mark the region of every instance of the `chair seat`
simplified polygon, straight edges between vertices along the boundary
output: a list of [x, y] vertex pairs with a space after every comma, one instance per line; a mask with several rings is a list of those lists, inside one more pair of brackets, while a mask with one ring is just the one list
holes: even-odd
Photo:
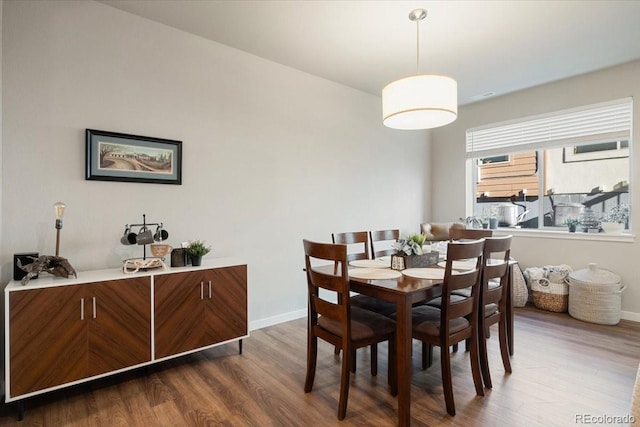
[[[351, 330], [352, 340], [358, 341], [370, 339], [380, 335], [394, 332], [396, 327], [394, 321], [382, 315], [357, 307], [351, 307]], [[338, 321], [333, 320], [320, 315], [318, 319], [318, 325], [335, 335], [342, 336], [342, 324]]]
[[[465, 289], [461, 289], [452, 291], [452, 294], [466, 296], [464, 297], [469, 297], [471, 294], [471, 290], [468, 288], [463, 288]], [[499, 279], [493, 279], [488, 282], [488, 288], [490, 289], [494, 289], [500, 286], [500, 282]]]
[[[441, 311], [437, 308], [426, 305], [423, 306], [417, 307], [412, 310], [413, 324], [413, 330], [425, 334], [432, 336], [440, 336], [440, 321]], [[449, 329], [451, 333], [455, 333], [469, 327], [469, 323], [467, 319], [463, 317], [450, 319]]]
[[484, 312], [485, 317], [488, 317], [498, 312], [498, 305], [494, 303], [490, 303], [490, 304], [485, 305]]
[[[424, 304], [428, 306], [434, 307], [436, 308], [440, 308], [442, 303], [441, 297], [440, 297], [430, 300]], [[467, 296], [459, 295], [452, 293], [450, 297], [451, 302], [459, 302], [469, 297]]]
[[384, 316], [389, 317], [396, 312], [396, 304], [365, 295], [356, 295], [350, 298], [350, 302], [352, 309], [356, 307], [380, 314]]

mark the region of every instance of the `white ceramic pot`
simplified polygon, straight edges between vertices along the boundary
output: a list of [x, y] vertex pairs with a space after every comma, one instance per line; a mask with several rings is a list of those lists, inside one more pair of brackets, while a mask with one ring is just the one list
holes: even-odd
[[624, 228], [624, 224], [623, 223], [611, 222], [601, 222], [601, 227], [605, 233], [614, 233], [614, 234], [623, 232]]

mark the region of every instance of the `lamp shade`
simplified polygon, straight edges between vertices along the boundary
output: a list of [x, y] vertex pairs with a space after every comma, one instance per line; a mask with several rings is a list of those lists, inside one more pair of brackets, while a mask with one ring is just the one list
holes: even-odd
[[421, 74], [400, 79], [392, 82], [385, 86], [382, 92], [383, 125], [391, 128], [406, 130], [429, 129], [446, 125], [454, 121], [457, 117], [457, 84], [455, 80], [446, 76]]

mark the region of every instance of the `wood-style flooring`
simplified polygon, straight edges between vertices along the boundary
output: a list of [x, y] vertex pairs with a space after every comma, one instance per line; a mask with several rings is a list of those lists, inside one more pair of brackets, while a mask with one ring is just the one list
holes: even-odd
[[[316, 379], [313, 391], [307, 395], [303, 391], [306, 357], [306, 319], [300, 319], [252, 332], [244, 342], [243, 355], [238, 355], [238, 346], [234, 343], [93, 382], [26, 399], [24, 421], [17, 422], [15, 404], [3, 404], [0, 410], [0, 426], [360, 426], [393, 426], [397, 424], [397, 400], [387, 393], [387, 345], [379, 345], [379, 372], [377, 377], [370, 377], [368, 350], [358, 350], [356, 374], [352, 378], [346, 419], [340, 422], [336, 418], [340, 376], [340, 361], [328, 344], [320, 342]], [[493, 388], [483, 397], [476, 397], [471, 377], [468, 356], [462, 349], [452, 356], [456, 417], [447, 415], [442, 392], [438, 348], [434, 352], [434, 365], [426, 371], [420, 371], [420, 344], [414, 341], [414, 372], [412, 386], [412, 426], [573, 426], [583, 424], [578, 417], [623, 416], [628, 414], [640, 355], [640, 323], [622, 321], [618, 326], [604, 326], [578, 321], [568, 316], [526, 308], [515, 310], [515, 354], [512, 359], [513, 374], [505, 375], [500, 358], [496, 332], [492, 333], [489, 345]]]

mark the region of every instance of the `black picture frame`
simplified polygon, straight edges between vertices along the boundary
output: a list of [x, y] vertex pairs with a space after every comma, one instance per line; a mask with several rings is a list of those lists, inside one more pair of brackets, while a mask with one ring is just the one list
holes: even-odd
[[182, 185], [182, 141], [173, 140], [90, 129], [86, 129], [86, 180], [150, 183]]

